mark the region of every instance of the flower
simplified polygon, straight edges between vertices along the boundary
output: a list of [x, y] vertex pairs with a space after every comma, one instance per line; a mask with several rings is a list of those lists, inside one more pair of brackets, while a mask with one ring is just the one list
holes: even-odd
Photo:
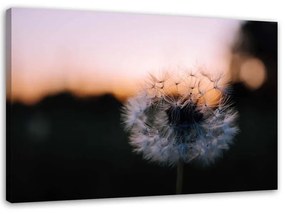
[[129, 140], [135, 152], [142, 154], [145, 159], [168, 165], [175, 165], [180, 161], [187, 163], [194, 161], [205, 165], [209, 165], [215, 162], [218, 158], [222, 156], [224, 151], [229, 149], [238, 130], [236, 123], [238, 113], [232, 106], [228, 88], [226, 84], [222, 84], [222, 75], [219, 75], [214, 78], [204, 72], [195, 72], [190, 71], [182, 75], [169, 75], [169, 73], [163, 73], [160, 78], [151, 74], [143, 90], [135, 96], [130, 98], [123, 107], [122, 116], [125, 128], [130, 134]]

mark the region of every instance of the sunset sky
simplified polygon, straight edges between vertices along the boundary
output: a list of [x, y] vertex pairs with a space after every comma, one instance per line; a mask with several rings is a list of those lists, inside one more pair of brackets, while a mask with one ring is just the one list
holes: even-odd
[[24, 9], [12, 8], [11, 67], [11, 93], [7, 93], [8, 99], [31, 103], [35, 103], [45, 96], [63, 91], [69, 91], [78, 95], [94, 95], [104, 93], [112, 93], [119, 97], [129, 96], [137, 91], [139, 83], [146, 77], [148, 73], [168, 69], [192, 68], [194, 66], [201, 65], [208, 68], [212, 72], [227, 72], [230, 61], [230, 49], [241, 23], [240, 21], [228, 19], [199, 18], [188, 16], [144, 15], [125, 13], [74, 11], [43, 9]]

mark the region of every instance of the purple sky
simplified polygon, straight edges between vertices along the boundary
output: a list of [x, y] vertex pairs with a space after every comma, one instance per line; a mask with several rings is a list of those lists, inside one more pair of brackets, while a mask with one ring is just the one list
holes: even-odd
[[241, 22], [236, 20], [226, 19], [198, 18], [187, 16], [143, 15], [124, 13], [77, 11], [42, 9], [28, 9], [12, 8], [12, 94], [8, 96], [14, 100], [19, 100], [29, 103], [35, 102], [46, 95], [64, 90], [69, 90], [80, 95], [110, 92], [120, 96], [126, 96], [135, 92], [138, 84], [149, 72], [165, 69], [189, 68], [198, 65], [204, 66], [213, 72], [227, 72], [230, 59], [230, 48]]

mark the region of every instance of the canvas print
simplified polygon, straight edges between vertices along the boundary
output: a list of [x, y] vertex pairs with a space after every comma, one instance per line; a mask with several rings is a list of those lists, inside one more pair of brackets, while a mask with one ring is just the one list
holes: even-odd
[[6, 197], [9, 202], [21, 202], [149, 196], [264, 190], [277, 190], [277, 22], [168, 15], [46, 9], [12, 8], [6, 11], [6, 138]]

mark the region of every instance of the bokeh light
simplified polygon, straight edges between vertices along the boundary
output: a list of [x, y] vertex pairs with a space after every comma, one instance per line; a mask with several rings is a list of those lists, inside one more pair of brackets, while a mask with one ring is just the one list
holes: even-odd
[[262, 86], [266, 79], [266, 69], [262, 61], [256, 58], [250, 58], [248, 59], [247, 59], [241, 64], [239, 76], [240, 80], [248, 87], [251, 89], [257, 89]]

